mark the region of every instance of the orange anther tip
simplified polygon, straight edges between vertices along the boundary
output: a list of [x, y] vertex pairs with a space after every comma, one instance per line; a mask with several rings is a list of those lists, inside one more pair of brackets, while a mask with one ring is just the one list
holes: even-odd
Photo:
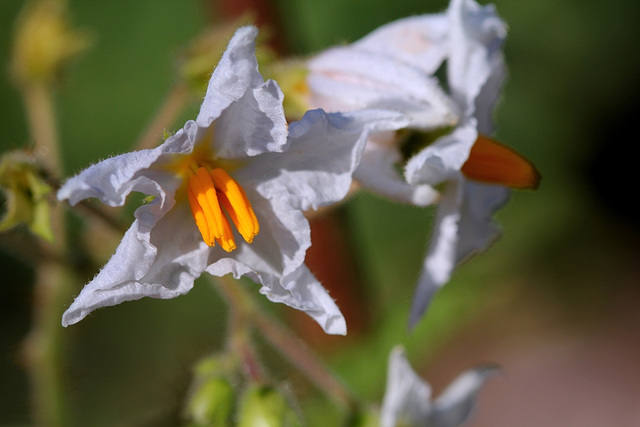
[[517, 189], [536, 189], [539, 185], [541, 178], [540, 174], [532, 163], [514, 150], [484, 135], [479, 135], [470, 152], [469, 157], [461, 169], [464, 175], [470, 179], [493, 184], [498, 184]]

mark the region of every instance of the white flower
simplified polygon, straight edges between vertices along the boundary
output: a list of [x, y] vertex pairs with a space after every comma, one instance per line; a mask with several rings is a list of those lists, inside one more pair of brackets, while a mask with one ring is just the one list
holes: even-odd
[[[327, 111], [351, 111], [370, 108], [381, 108], [402, 112], [410, 119], [409, 128], [428, 130], [454, 125], [457, 121], [459, 113], [456, 106], [440, 87], [436, 78], [430, 74], [442, 63], [443, 50], [434, 55], [424, 55], [423, 65], [432, 71], [427, 72], [404, 60], [407, 55], [402, 55], [395, 45], [402, 45], [401, 38], [407, 36], [407, 48], [424, 51], [418, 38], [407, 34], [408, 30], [417, 30], [426, 26], [427, 22], [441, 28], [443, 21], [439, 16], [410, 18], [409, 29], [402, 27], [395, 40], [384, 36], [385, 26], [364, 39], [351, 45], [329, 49], [312, 58], [307, 64], [309, 71], [306, 80], [308, 92], [307, 101], [311, 108], [322, 108]], [[402, 158], [394, 132], [375, 135], [367, 144], [362, 161], [354, 177], [370, 190], [393, 199], [424, 206], [434, 203], [439, 195], [430, 185], [408, 185], [394, 167]], [[398, 53], [399, 57], [389, 55], [387, 49]]]
[[368, 131], [403, 126], [402, 115], [374, 111], [348, 115], [326, 114], [320, 110], [308, 112], [301, 121], [290, 124], [288, 131], [282, 107], [282, 92], [274, 81], [264, 81], [258, 70], [255, 54], [256, 28], [244, 27], [237, 31], [212, 76], [198, 116], [157, 148], [119, 155], [92, 166], [71, 179], [59, 190], [58, 197], [74, 204], [85, 198], [94, 197], [111, 206], [121, 206], [131, 191], [152, 195], [153, 201], [136, 209], [135, 220], [108, 263], [82, 291], [63, 316], [63, 325], [75, 324], [95, 309], [145, 297], [171, 298], [187, 293], [193, 286], [194, 280], [204, 272], [217, 276], [231, 274], [235, 277], [246, 276], [263, 286], [259, 291], [270, 299], [304, 311], [317, 321], [328, 334], [346, 334], [345, 320], [329, 295], [303, 264], [305, 253], [310, 244], [309, 224], [302, 211], [332, 203], [344, 197], [351, 183], [351, 175], [359, 160]]
[[[396, 166], [402, 159], [399, 145], [403, 142], [396, 133], [389, 132], [370, 136], [362, 161], [354, 176], [366, 187], [392, 199], [424, 206], [438, 202], [434, 231], [418, 284], [410, 319], [412, 326], [421, 318], [436, 290], [448, 282], [456, 266], [471, 255], [488, 247], [498, 237], [498, 228], [492, 221], [492, 213], [507, 201], [510, 187], [536, 187], [539, 178], [533, 166], [517, 154], [487, 137], [493, 131], [492, 114], [506, 73], [501, 48], [507, 28], [492, 6], [480, 6], [472, 0], [452, 0], [447, 12], [403, 19], [381, 27], [356, 43], [328, 50], [309, 61], [308, 98], [312, 106], [341, 112], [374, 107], [400, 111], [409, 117], [408, 135], [417, 137], [419, 146], [423, 146], [405, 165], [404, 178], [397, 173]], [[446, 60], [447, 94], [441, 89], [434, 75]], [[427, 132], [441, 136], [429, 144], [423, 136]]]
[[408, 362], [403, 348], [399, 346], [394, 348], [390, 356], [387, 380], [387, 385], [380, 415], [381, 427], [453, 427], [461, 425], [468, 420], [473, 410], [476, 396], [486, 379], [499, 371], [496, 367], [482, 367], [468, 370], [455, 379], [442, 393], [436, 400], [431, 400], [431, 386], [415, 373]]
[[[506, 25], [497, 15], [492, 5], [483, 7], [471, 0], [452, 0], [447, 12], [449, 27], [447, 63], [447, 82], [451, 96], [462, 113], [459, 123], [451, 133], [440, 138], [410, 159], [405, 168], [405, 179], [412, 185], [438, 185], [446, 182], [437, 210], [433, 234], [414, 297], [409, 324], [414, 325], [423, 315], [434, 293], [449, 280], [456, 266], [473, 254], [487, 248], [498, 236], [499, 230], [491, 218], [493, 213], [507, 201], [510, 191], [504, 184], [517, 185], [506, 181], [501, 164], [491, 165], [492, 156], [520, 165], [530, 166], [526, 161], [485, 136], [493, 131], [492, 115], [505, 75], [504, 61], [501, 47], [506, 34]], [[537, 181], [532, 168], [527, 179]], [[496, 171], [497, 177], [488, 176]]]

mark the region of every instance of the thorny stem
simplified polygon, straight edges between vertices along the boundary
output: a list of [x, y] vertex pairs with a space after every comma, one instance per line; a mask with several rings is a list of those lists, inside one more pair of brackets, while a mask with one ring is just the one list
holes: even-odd
[[147, 149], [156, 147], [162, 139], [163, 132], [172, 126], [177, 117], [186, 105], [189, 98], [189, 88], [183, 83], [175, 83], [163, 103], [151, 122], [147, 127], [135, 147], [136, 150]]
[[271, 316], [263, 312], [253, 300], [252, 296], [244, 290], [243, 285], [228, 275], [214, 280], [217, 286], [234, 310], [241, 311], [247, 322], [261, 332], [266, 340], [295, 366], [314, 384], [339, 405], [346, 409], [350, 409], [357, 406], [357, 400], [352, 394], [328, 369], [315, 353], [310, 350], [302, 341]]

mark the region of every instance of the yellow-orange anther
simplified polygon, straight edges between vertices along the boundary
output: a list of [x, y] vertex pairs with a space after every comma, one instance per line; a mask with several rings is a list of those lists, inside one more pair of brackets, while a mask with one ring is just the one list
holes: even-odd
[[195, 174], [190, 177], [188, 188], [188, 197], [194, 219], [205, 243], [210, 246], [214, 246], [214, 241], [217, 241], [225, 251], [230, 252], [236, 248], [231, 228], [227, 219], [221, 209], [213, 182], [210, 175], [204, 167], [200, 167]]
[[242, 187], [235, 181], [222, 169], [218, 168], [211, 171], [210, 174], [217, 192], [220, 203], [229, 215], [235, 226], [246, 242], [251, 243], [259, 231], [259, 224], [251, 205]]
[[513, 188], [526, 189], [534, 189], [538, 187], [541, 177], [534, 165], [522, 156], [513, 150], [484, 135], [479, 135], [470, 152], [469, 157], [461, 169], [465, 176], [471, 179], [483, 182], [502, 185]]
[[202, 208], [199, 204], [196, 197], [190, 187], [188, 190], [188, 197], [192, 214], [194, 218], [196, 224], [205, 242], [209, 246], [215, 246], [215, 238], [211, 233], [207, 221], [206, 217]]
[[235, 242], [229, 221], [224, 213], [228, 214], [238, 231], [247, 242], [251, 243], [259, 231], [258, 221], [251, 205], [242, 187], [235, 181], [222, 169], [216, 169], [209, 171], [204, 167], [200, 167], [190, 176], [188, 186], [188, 197], [193, 217], [205, 243], [210, 246], [214, 246], [217, 241], [225, 251], [230, 252], [236, 248]]

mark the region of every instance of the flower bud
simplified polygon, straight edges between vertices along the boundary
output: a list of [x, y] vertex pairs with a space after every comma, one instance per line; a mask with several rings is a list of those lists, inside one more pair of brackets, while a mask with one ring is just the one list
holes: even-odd
[[380, 427], [379, 418], [379, 414], [372, 407], [367, 409], [359, 409], [351, 413], [349, 417], [344, 424], [344, 427]]
[[60, 76], [64, 68], [71, 59], [88, 47], [89, 39], [86, 33], [72, 29], [68, 21], [66, 5], [63, 0], [38, 0], [28, 2], [18, 19], [15, 33], [11, 66], [12, 75], [18, 84], [51, 83], [56, 81]]
[[223, 378], [218, 377], [209, 379], [203, 382], [192, 395], [187, 406], [187, 417], [198, 425], [205, 425], [226, 426], [230, 425], [235, 402], [235, 392], [230, 382]]
[[6, 202], [6, 211], [0, 222], [0, 232], [22, 224], [27, 225], [31, 232], [49, 241], [53, 239], [50, 214], [50, 201], [45, 197], [51, 192], [51, 188], [45, 181], [42, 170], [38, 166], [33, 158], [21, 151], [13, 151], [4, 154], [0, 159], [0, 186], [4, 191]]
[[289, 407], [284, 396], [273, 387], [254, 384], [245, 393], [239, 411], [239, 427], [247, 427], [260, 426], [269, 427], [296, 426], [300, 425], [298, 418], [294, 411]]
[[225, 354], [216, 354], [199, 361], [194, 368], [194, 377], [185, 411], [185, 417], [198, 426], [226, 426], [231, 425], [231, 419], [235, 410], [236, 398], [234, 387], [237, 370], [237, 362], [235, 357]]

